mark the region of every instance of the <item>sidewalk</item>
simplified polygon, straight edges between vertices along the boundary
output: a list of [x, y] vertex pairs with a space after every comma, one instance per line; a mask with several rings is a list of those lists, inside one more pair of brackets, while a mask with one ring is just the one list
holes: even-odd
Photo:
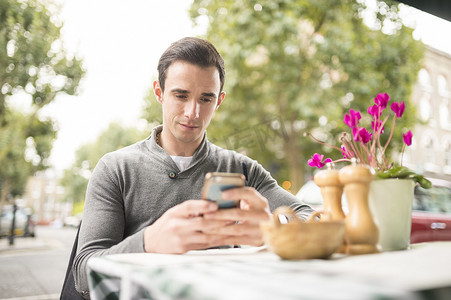
[[9, 237], [2, 237], [0, 240], [0, 255], [11, 254], [23, 252], [33, 251], [40, 250], [47, 250], [57, 245], [54, 245], [55, 241], [44, 239], [37, 237], [15, 237], [13, 246], [9, 244]]

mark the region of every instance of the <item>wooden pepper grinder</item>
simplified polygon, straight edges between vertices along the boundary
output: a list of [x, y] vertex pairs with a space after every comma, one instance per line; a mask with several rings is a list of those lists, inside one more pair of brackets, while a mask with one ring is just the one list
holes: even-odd
[[[314, 182], [320, 187], [321, 193], [323, 200], [323, 209], [325, 214], [323, 214], [320, 221], [340, 221], [345, 220], [345, 215], [342, 209], [342, 203], [343, 185], [339, 179], [339, 171], [333, 168], [333, 164], [327, 163], [327, 169], [318, 172], [314, 177]], [[335, 252], [340, 253], [345, 253], [347, 248], [345, 239], [342, 246]]]
[[341, 169], [339, 173], [339, 179], [344, 186], [344, 190], [346, 194], [349, 206], [349, 212], [347, 215], [345, 223], [346, 227], [346, 232], [345, 237], [347, 242], [346, 251], [347, 254], [366, 254], [378, 252], [377, 245], [379, 233], [369, 208], [368, 198], [369, 188], [371, 182], [373, 178], [373, 173], [369, 167], [365, 165], [357, 164], [354, 158], [352, 164]]
[[337, 221], [346, 219], [344, 213], [342, 209], [342, 204], [341, 200], [343, 192], [343, 185], [340, 181], [339, 176], [339, 171], [332, 168], [334, 166], [328, 162], [326, 170], [319, 171], [314, 177], [314, 182], [320, 187], [321, 193], [323, 200], [323, 209], [325, 213], [325, 217], [332, 221]]

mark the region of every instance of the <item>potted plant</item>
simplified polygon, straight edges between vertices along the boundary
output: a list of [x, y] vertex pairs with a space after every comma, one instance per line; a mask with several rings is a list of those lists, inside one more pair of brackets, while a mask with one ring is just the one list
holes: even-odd
[[[339, 159], [333, 160], [329, 158], [324, 159], [324, 155], [316, 153], [308, 160], [308, 164], [312, 167], [322, 168], [327, 163], [356, 160], [361, 164], [365, 164], [374, 170], [375, 177], [371, 184], [369, 196], [370, 207], [379, 230], [379, 243], [382, 250], [397, 250], [407, 248], [410, 242], [411, 215], [414, 189], [415, 182], [425, 188], [431, 188], [431, 182], [419, 174], [402, 165], [403, 154], [406, 147], [411, 145], [413, 133], [409, 130], [402, 134], [403, 144], [399, 163], [391, 161], [386, 153], [394, 136], [396, 119], [401, 118], [405, 110], [405, 102], [392, 102], [389, 107], [390, 97], [385, 93], [379, 93], [374, 100], [374, 104], [369, 106], [367, 112], [371, 117], [371, 126], [365, 127], [360, 124], [362, 117], [360, 112], [352, 109], [344, 115], [344, 123], [350, 128], [350, 133], [344, 132], [340, 138], [342, 144], [340, 148], [336, 146], [328, 144], [317, 139], [312, 134], [306, 134], [319, 143], [337, 149], [343, 156]], [[392, 114], [391, 130], [386, 130], [387, 122], [390, 118]], [[381, 139], [382, 135], [388, 135], [386, 142], [382, 143]], [[400, 233], [394, 237], [394, 233]]]

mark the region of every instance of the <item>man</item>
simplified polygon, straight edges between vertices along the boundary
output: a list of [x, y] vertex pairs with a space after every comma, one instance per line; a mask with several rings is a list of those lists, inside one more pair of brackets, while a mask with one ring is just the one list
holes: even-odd
[[[269, 220], [271, 216], [270, 211], [281, 205], [291, 205], [302, 218], [308, 216], [312, 211], [310, 207], [302, 204], [292, 195], [277, 185], [276, 181], [256, 161], [232, 151], [225, 150], [210, 143], [206, 136], [206, 130], [215, 112], [224, 101], [225, 95], [223, 88], [225, 76], [223, 59], [211, 43], [198, 38], [184, 38], [171, 45], [163, 54], [158, 65], [159, 79], [153, 83], [154, 93], [163, 110], [163, 125], [154, 128], [150, 137], [143, 141], [106, 155], [99, 161], [88, 184], [83, 220], [80, 232], [78, 252], [73, 268], [77, 290], [85, 296], [88, 289], [86, 274], [86, 263], [90, 257], [125, 252], [184, 253], [191, 250], [230, 245], [263, 245], [262, 236], [259, 229], [259, 222]], [[227, 172], [242, 173], [246, 175], [246, 187], [223, 192], [224, 199], [240, 199], [240, 208], [219, 209], [215, 203], [199, 199], [206, 172]]]

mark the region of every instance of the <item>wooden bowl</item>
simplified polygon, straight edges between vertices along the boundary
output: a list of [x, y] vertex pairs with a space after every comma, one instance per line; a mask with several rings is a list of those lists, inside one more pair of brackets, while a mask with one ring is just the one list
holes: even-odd
[[[263, 234], [263, 238], [269, 249], [275, 253], [283, 259], [306, 259], [327, 258], [339, 249], [344, 244], [345, 228], [344, 220], [336, 221], [327, 221], [316, 222], [317, 217], [322, 212], [316, 212], [305, 222], [297, 218], [293, 210], [288, 207], [279, 207], [273, 214], [273, 221], [265, 222], [260, 224], [260, 228]], [[288, 219], [288, 223], [282, 224], [280, 219]]]

